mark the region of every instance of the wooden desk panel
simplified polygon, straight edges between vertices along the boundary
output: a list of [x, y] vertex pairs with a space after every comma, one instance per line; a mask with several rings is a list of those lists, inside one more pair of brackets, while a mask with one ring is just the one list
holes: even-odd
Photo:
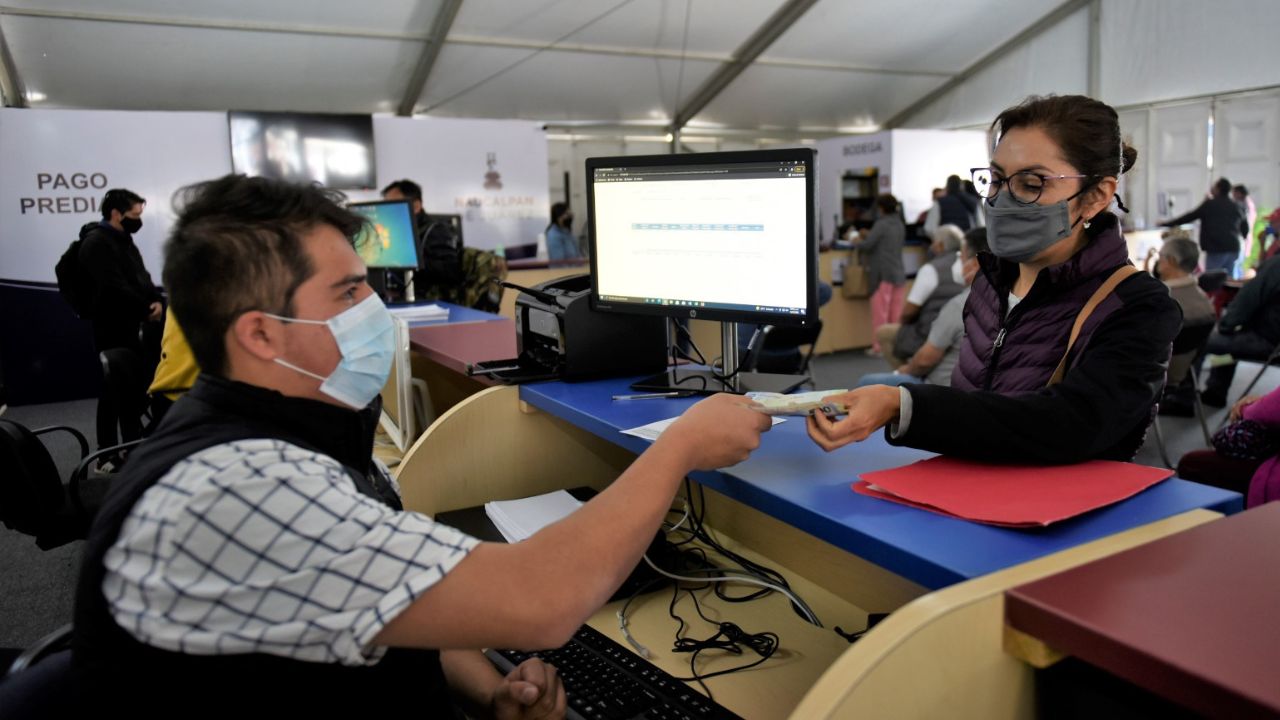
[[1275, 618], [1280, 605], [1280, 572], [1273, 555], [1280, 532], [1280, 503], [1271, 503], [1194, 530], [1176, 535], [1010, 590], [1006, 603], [1006, 620], [1014, 628], [1064, 652], [1201, 713], [1215, 716], [1254, 717], [1280, 715], [1280, 625]]

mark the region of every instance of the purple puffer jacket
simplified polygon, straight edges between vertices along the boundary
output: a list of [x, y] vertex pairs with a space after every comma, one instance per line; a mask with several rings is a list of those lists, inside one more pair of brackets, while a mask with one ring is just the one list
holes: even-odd
[[[1269, 458], [1260, 466], [1253, 476], [1248, 489], [1247, 507], [1251, 507], [1275, 500], [1280, 500], [1280, 456]], [[1244, 408], [1242, 417], [1266, 426], [1273, 432], [1280, 432], [1280, 387]]]
[[[988, 390], [1006, 395], [1035, 391], [1045, 387], [1066, 350], [1071, 328], [1081, 308], [1113, 271], [1128, 262], [1128, 250], [1117, 224], [1107, 229], [1066, 262], [1042, 270], [1031, 292], [1006, 316], [1009, 289], [1018, 276], [1018, 265], [985, 254], [980, 257], [982, 271], [975, 280], [964, 310], [965, 338], [952, 379], [952, 387], [967, 390]], [[1072, 349], [1072, 359], [1080, 358], [1094, 330], [1112, 313], [1123, 306], [1114, 292], [1092, 312]]]

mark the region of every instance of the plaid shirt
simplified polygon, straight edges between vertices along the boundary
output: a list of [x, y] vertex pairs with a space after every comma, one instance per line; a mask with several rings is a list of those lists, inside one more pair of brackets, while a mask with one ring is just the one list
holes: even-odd
[[171, 651], [202, 655], [265, 653], [307, 661], [355, 665], [376, 663], [383, 651], [370, 643], [385, 625], [454, 567], [479, 541], [415, 512], [398, 512], [357, 491], [345, 469], [332, 458], [278, 440], [251, 439], [214, 446], [180, 461], [137, 501], [105, 559], [104, 593], [116, 622], [141, 642]]

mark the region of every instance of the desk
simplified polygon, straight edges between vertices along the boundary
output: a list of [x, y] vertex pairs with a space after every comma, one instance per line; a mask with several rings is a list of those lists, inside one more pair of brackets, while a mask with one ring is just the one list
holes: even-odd
[[[849, 487], [857, 471], [884, 468], [927, 455], [918, 451], [890, 447], [877, 438], [828, 456], [808, 440], [800, 423], [792, 419], [774, 428], [751, 460], [724, 472], [697, 475], [707, 488], [707, 519], [726, 544], [782, 571], [828, 626], [861, 629], [868, 611], [893, 613], [853, 647], [829, 633], [802, 626], [778, 598], [724, 611], [727, 617], [747, 619], [753, 630], [775, 621], [790, 655], [784, 662], [709, 681], [718, 701], [745, 717], [804, 719], [870, 714], [879, 717], [1030, 717], [1035, 709], [1032, 670], [1002, 651], [1003, 595], [1005, 589], [1219, 517], [1205, 506], [1234, 513], [1241, 496], [1179, 481], [1166, 482], [1116, 506], [1046, 531], [1020, 531], [980, 526], [857, 495]], [[405, 507], [429, 514], [582, 485], [604, 488], [649, 444], [617, 431], [678, 414], [693, 400], [609, 401], [609, 395], [626, 390], [628, 379], [575, 384], [555, 383], [485, 389], [449, 410], [422, 436], [401, 464], [399, 476]], [[670, 638], [663, 601], [637, 602], [631, 626], [651, 648]], [[621, 642], [613, 606], [606, 606], [590, 620], [593, 626]], [[655, 664], [681, 674], [681, 659], [660, 655]]]
[[1005, 620], [1012, 627], [1066, 653], [1203, 714], [1224, 717], [1272, 717], [1280, 715], [1280, 626], [1274, 617], [1280, 605], [1280, 571], [1270, 553], [1280, 535], [1280, 503], [1270, 503], [1241, 514], [1123, 552], [1008, 591]]
[[[1199, 507], [1230, 514], [1242, 509], [1241, 495], [1177, 479], [1166, 480], [1126, 501], [1040, 530], [1007, 529], [977, 524], [860, 495], [849, 489], [860, 472], [896, 467], [933, 455], [927, 452], [889, 445], [879, 432], [864, 442], [830, 453], [823, 452], [807, 436], [802, 418], [791, 418], [772, 429], [749, 460], [730, 469], [695, 476], [705, 486], [931, 590], [992, 572]], [[619, 431], [681, 414], [695, 399], [610, 401], [611, 395], [627, 393], [628, 379], [582, 383], [544, 383], [522, 386], [519, 395], [527, 403], [638, 454], [650, 444]]]

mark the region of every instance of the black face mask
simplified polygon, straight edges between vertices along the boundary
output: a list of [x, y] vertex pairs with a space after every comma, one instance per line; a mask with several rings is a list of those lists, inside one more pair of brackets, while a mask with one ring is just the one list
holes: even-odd
[[130, 234], [135, 234], [140, 230], [143, 224], [142, 220], [139, 218], [123, 217], [121, 220], [121, 225], [124, 231]]

